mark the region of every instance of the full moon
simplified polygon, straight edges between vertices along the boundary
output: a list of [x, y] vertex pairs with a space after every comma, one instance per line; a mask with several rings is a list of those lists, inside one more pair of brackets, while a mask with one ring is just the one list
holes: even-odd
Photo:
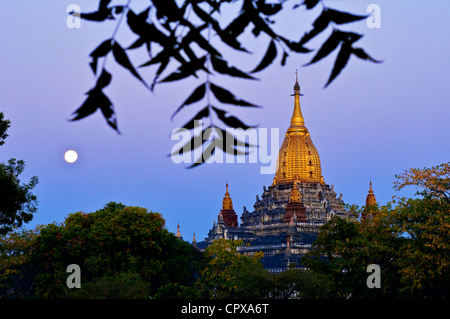
[[65, 152], [64, 157], [65, 161], [69, 163], [74, 163], [77, 159], [78, 158], [78, 154], [73, 150], [67, 150], [69, 151]]

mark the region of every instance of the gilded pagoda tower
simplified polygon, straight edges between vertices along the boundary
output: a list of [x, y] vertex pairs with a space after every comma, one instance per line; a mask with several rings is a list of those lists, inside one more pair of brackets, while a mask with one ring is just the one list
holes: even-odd
[[294, 108], [292, 117], [290, 122], [290, 126], [287, 131], [278, 155], [276, 173], [274, 183], [280, 184], [287, 183], [293, 183], [296, 178], [301, 182], [324, 183], [321, 168], [320, 157], [313, 143], [307, 128], [306, 128], [300, 105], [300, 87], [298, 83], [298, 79], [296, 74], [296, 81], [294, 87]]
[[252, 212], [243, 207], [240, 226], [238, 225], [227, 188], [218, 220], [213, 226], [204, 242], [197, 243], [200, 250], [219, 238], [236, 239], [243, 239], [244, 245], [238, 249], [242, 254], [251, 255], [259, 251], [263, 252], [264, 256], [261, 260], [265, 268], [272, 272], [279, 272], [294, 267], [301, 267], [300, 259], [310, 249], [319, 232], [319, 227], [335, 216], [346, 218], [353, 218], [344, 208], [342, 194], [338, 197], [334, 190], [334, 186], [326, 184], [322, 175], [321, 160], [307, 128], [302, 114], [300, 102], [300, 87], [297, 74], [294, 86], [294, 106], [292, 116], [282, 144], [278, 154], [276, 172], [271, 185], [267, 187], [263, 185], [263, 192], [261, 198], [257, 195]]
[[376, 198], [374, 192], [372, 188], [372, 183], [370, 180], [370, 186], [367, 197], [366, 198], [366, 203], [364, 211], [362, 214], [362, 220], [372, 219], [376, 214], [376, 207], [377, 203]]

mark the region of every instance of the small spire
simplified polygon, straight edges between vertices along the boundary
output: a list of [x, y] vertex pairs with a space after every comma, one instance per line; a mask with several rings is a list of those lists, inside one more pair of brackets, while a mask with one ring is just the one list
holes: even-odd
[[226, 182], [226, 191], [225, 195], [223, 199], [222, 208], [224, 210], [232, 210], [233, 208], [232, 200], [229, 193], [228, 188], [228, 182]]
[[377, 204], [376, 199], [376, 197], [372, 188], [372, 183], [370, 178], [370, 182], [369, 184], [370, 186], [367, 197], [366, 198], [366, 209], [369, 206], [375, 206]]
[[175, 236], [180, 239], [182, 239], [182, 234], [181, 236], [179, 221], [177, 227], [177, 232]]
[[198, 248], [196, 239], [195, 234], [194, 232], [193, 236], [193, 240], [191, 245], [195, 248]]
[[292, 189], [290, 193], [290, 197], [289, 202], [300, 202], [301, 200], [301, 196], [299, 190], [298, 192], [298, 187], [297, 183], [299, 182], [299, 178], [297, 174], [296, 177], [293, 183], [293, 185]]
[[297, 68], [295, 73], [296, 77], [296, 81], [294, 87], [294, 91], [300, 91], [300, 87], [298, 81], [298, 75]]

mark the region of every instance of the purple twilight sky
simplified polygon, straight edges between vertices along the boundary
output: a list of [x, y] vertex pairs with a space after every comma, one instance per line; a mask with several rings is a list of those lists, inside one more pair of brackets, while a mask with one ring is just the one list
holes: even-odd
[[[170, 116], [196, 86], [206, 79], [190, 79], [174, 84], [160, 84], [152, 93], [109, 57], [107, 67], [114, 77], [106, 91], [115, 105], [121, 135], [116, 134], [107, 124], [99, 112], [80, 122], [68, 122], [72, 112], [80, 106], [95, 80], [89, 66], [91, 51], [112, 34], [116, 21], [99, 24], [81, 20], [81, 28], [67, 28], [67, 6], [75, 2], [84, 11], [94, 11], [99, 1], [76, 0], [42, 1], [5, 1], [0, 12], [2, 46], [0, 64], [0, 109], [11, 122], [9, 137], [0, 149], [0, 163], [12, 157], [26, 160], [26, 168], [21, 181], [28, 181], [31, 176], [39, 176], [39, 183], [34, 192], [39, 199], [39, 208], [33, 220], [27, 227], [63, 221], [68, 214], [79, 211], [91, 212], [101, 208], [109, 201], [144, 207], [162, 214], [170, 231], [175, 232], [179, 221], [183, 237], [190, 241], [195, 231], [197, 240], [203, 240], [219, 213], [227, 179], [235, 211], [240, 217], [244, 205], [251, 211], [257, 195], [261, 195], [263, 187], [271, 184], [274, 175], [260, 174], [261, 163], [240, 163], [206, 164], [191, 170], [186, 169], [187, 164], [175, 164], [168, 156], [176, 142], [170, 139], [172, 131], [186, 122], [197, 108], [183, 111], [170, 122]], [[370, 3], [380, 7], [381, 28], [369, 28], [366, 21], [345, 25], [341, 29], [354, 31], [365, 35], [356, 44], [376, 59], [384, 60], [382, 64], [367, 62], [352, 57], [344, 70], [328, 88], [324, 89], [337, 52], [315, 65], [303, 67], [315, 54], [297, 55], [291, 54], [285, 67], [280, 66], [281, 54], [269, 69], [257, 74], [259, 81], [247, 81], [215, 76], [213, 80], [230, 89], [239, 97], [264, 106], [260, 109], [235, 111], [246, 124], [258, 124], [260, 128], [280, 128], [280, 146], [294, 107], [292, 93], [297, 68], [302, 94], [301, 105], [306, 125], [321, 158], [322, 173], [327, 184], [333, 184], [337, 194], [342, 193], [345, 202], [363, 206], [371, 177], [378, 202], [385, 205], [396, 193], [392, 188], [395, 176], [405, 169], [434, 166], [450, 160], [450, 100], [448, 90], [450, 70], [449, 1], [397, 1], [385, 0], [337, 1], [325, 0], [328, 7], [364, 15]], [[279, 17], [276, 28], [295, 41], [311, 26], [321, 8], [308, 13], [309, 21], [296, 19], [305, 9], [303, 7]], [[256, 54], [249, 56], [231, 55], [243, 70], [252, 70], [260, 60], [268, 42], [261, 41], [260, 47], [252, 46]], [[135, 39], [124, 24], [118, 33], [118, 40], [125, 48]], [[63, 154], [70, 149], [77, 150], [79, 159], [71, 165], [64, 161]], [[308, 45], [316, 50], [332, 31], [328, 30]], [[137, 51], [130, 56], [137, 65], [146, 60]], [[151, 81], [153, 69], [140, 69], [145, 80]], [[149, 1], [135, 1], [137, 12]], [[396, 195], [412, 195], [414, 190]], [[257, 43], [248, 37], [250, 47]]]

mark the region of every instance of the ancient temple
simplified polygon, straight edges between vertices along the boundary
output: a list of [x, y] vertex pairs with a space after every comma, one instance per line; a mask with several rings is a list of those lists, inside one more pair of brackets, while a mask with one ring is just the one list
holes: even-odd
[[196, 243], [199, 249], [203, 249], [219, 238], [242, 239], [245, 244], [238, 249], [243, 254], [252, 255], [259, 251], [264, 253], [262, 260], [265, 268], [272, 272], [280, 272], [293, 267], [301, 267], [300, 259], [310, 249], [319, 232], [319, 227], [335, 216], [346, 218], [351, 218], [348, 212], [344, 209], [342, 194], [338, 197], [333, 186], [325, 183], [322, 175], [320, 157], [307, 128], [301, 111], [300, 100], [300, 88], [297, 77], [294, 87], [294, 108], [290, 123], [279, 151], [275, 176], [272, 185], [263, 188], [261, 199], [258, 195], [252, 211], [248, 211], [244, 206], [240, 226], [233, 206], [227, 183], [225, 196], [217, 219], [204, 241]]

